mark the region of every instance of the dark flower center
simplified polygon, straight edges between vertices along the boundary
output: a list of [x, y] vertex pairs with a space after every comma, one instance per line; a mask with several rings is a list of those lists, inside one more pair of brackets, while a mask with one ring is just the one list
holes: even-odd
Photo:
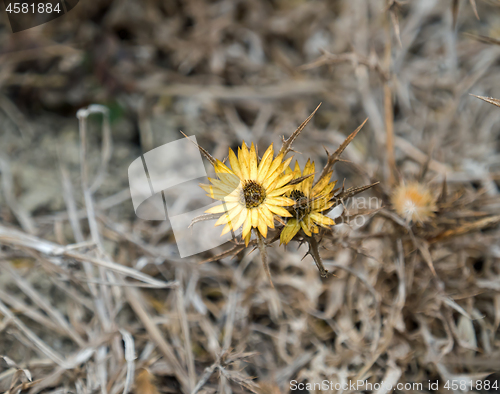
[[252, 180], [245, 182], [243, 186], [242, 191], [240, 198], [240, 202], [248, 208], [253, 208], [258, 206], [265, 200], [266, 196], [266, 192], [264, 188], [258, 183]]
[[290, 211], [296, 220], [300, 220], [310, 212], [310, 205], [309, 200], [304, 194], [304, 193], [298, 190], [294, 190], [290, 193], [290, 197], [295, 201], [295, 204], [289, 208]]

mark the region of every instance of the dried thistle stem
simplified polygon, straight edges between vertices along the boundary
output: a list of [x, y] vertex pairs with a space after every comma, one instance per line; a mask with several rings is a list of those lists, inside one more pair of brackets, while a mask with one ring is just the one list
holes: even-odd
[[295, 130], [289, 138], [285, 140], [283, 137], [283, 141], [282, 146], [278, 154], [278, 155], [282, 153], [285, 155], [291, 151], [292, 149], [292, 145], [295, 140], [301, 132], [309, 122], [315, 114], [321, 105], [321, 102], [307, 119]]
[[316, 184], [325, 176], [326, 176], [333, 167], [335, 163], [339, 161], [341, 155], [346, 148], [365, 124], [369, 118], [366, 118], [364, 122], [353, 132], [348, 136], [335, 152], [331, 154], [325, 149], [328, 156], [327, 162], [322, 171], [318, 179], [315, 183]]
[[309, 247], [308, 254], [310, 254], [313, 258], [320, 272], [320, 275], [325, 278], [328, 276], [328, 270], [326, 270], [323, 264], [321, 257], [319, 253], [319, 245], [317, 241], [314, 236], [312, 237], [308, 237], [308, 243]]
[[270, 284], [272, 288], [275, 288], [273, 283], [272, 280], [270, 270], [267, 259], [267, 255], [266, 246], [264, 240], [264, 239], [260, 233], [257, 229], [254, 229], [257, 239], [257, 243], [260, 253], [265, 272], [269, 280]]

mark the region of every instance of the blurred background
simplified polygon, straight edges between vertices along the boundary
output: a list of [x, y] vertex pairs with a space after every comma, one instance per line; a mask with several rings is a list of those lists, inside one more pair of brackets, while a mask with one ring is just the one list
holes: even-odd
[[[254, 141], [262, 151], [272, 142], [277, 147], [322, 102], [320, 109], [294, 145], [301, 165], [311, 156], [319, 170], [326, 161], [324, 147], [332, 153], [366, 118], [370, 118], [335, 168], [334, 178], [349, 187], [381, 181], [374, 193], [385, 207], [394, 184], [421, 176], [432, 191], [440, 190], [445, 179], [450, 193], [462, 193], [477, 205], [461, 209], [476, 218], [500, 213], [500, 109], [470, 95], [500, 97], [500, 2], [493, 0], [413, 0], [191, 0], [97, 1], [81, 0], [69, 13], [48, 23], [13, 34], [4, 8], [0, 16], [0, 243], [0, 354], [9, 357], [0, 370], [0, 388], [23, 387], [30, 393], [121, 393], [191, 393], [288, 393], [291, 379], [307, 382], [362, 380], [404, 382], [440, 381], [440, 393], [447, 379], [481, 380], [500, 369], [500, 316], [498, 226], [484, 230], [419, 254], [384, 233], [388, 225], [370, 216], [370, 226], [343, 229], [324, 253], [330, 263], [349, 267], [326, 279], [321, 279], [305, 247], [273, 248], [270, 259], [277, 291], [270, 289], [262, 273], [258, 253], [243, 252], [235, 258], [210, 259], [231, 245], [185, 260], [179, 258], [169, 222], [148, 222], [136, 218], [130, 197], [126, 168], [141, 154], [182, 137], [179, 130], [194, 136], [215, 158], [225, 159], [228, 148]], [[89, 196], [94, 206], [90, 216], [82, 188], [81, 149], [77, 110], [99, 103], [109, 109], [109, 135], [100, 113], [88, 116], [85, 163], [91, 184], [103, 172]], [[100, 258], [130, 268], [148, 290], [129, 285], [109, 286], [129, 274], [94, 262]], [[55, 245], [75, 245], [78, 257], [52, 249]], [[412, 271], [400, 277], [401, 252]], [[163, 290], [153, 278], [176, 285]], [[439, 281], [426, 264], [433, 260]], [[30, 369], [32, 383], [22, 369]], [[138, 359], [128, 354], [134, 348]]]

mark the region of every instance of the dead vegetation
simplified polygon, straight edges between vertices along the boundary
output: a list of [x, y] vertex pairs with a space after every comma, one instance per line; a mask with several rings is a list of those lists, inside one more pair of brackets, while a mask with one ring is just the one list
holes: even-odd
[[[67, 15], [43, 26], [12, 35], [3, 19], [0, 62], [0, 351], [0, 391], [8, 393], [288, 393], [291, 382], [350, 381], [424, 383], [421, 392], [431, 392], [426, 383], [439, 381], [441, 393], [447, 380], [500, 380], [500, 215], [500, 108], [496, 107], [500, 93], [499, 6], [497, 2], [344, 0], [292, 1], [285, 0], [83, 1]], [[343, 186], [341, 222], [322, 237], [319, 251], [325, 268], [334, 274], [322, 279], [305, 245], [267, 248], [268, 260], [275, 288], [269, 286], [258, 253], [231, 243], [191, 258], [179, 259], [170, 223], [136, 219], [128, 189], [127, 166], [143, 152], [182, 137], [179, 130], [195, 136], [213, 157], [221, 159], [243, 140], [265, 147], [290, 135], [321, 101], [323, 105], [293, 145], [301, 165], [308, 156], [328, 166], [335, 157], [334, 178]], [[428, 221], [407, 221], [394, 210], [390, 200], [397, 185], [415, 181], [425, 185], [436, 201]], [[323, 151], [334, 152], [368, 116], [368, 121], [340, 158]], [[352, 199], [353, 187], [379, 182], [376, 186]]]

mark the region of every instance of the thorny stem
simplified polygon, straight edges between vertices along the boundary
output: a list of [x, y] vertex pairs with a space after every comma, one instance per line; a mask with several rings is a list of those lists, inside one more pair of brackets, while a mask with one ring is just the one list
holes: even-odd
[[324, 167], [318, 179], [315, 184], [316, 184], [331, 171], [335, 163], [339, 161], [340, 157], [343, 152], [368, 120], [368, 117], [355, 131], [350, 134], [333, 154], [331, 154], [325, 149], [328, 156], [327, 162]]
[[270, 284], [272, 288], [275, 288], [273, 283], [271, 277], [270, 269], [268, 264], [267, 257], [266, 245], [265, 245], [263, 237], [257, 229], [254, 229], [257, 239], [257, 243], [260, 253], [264, 268], [264, 269], [269, 280]]
[[308, 237], [309, 250], [308, 252], [313, 258], [320, 272], [321, 277], [325, 277], [324, 278], [328, 276], [328, 270], [326, 270], [323, 264], [321, 257], [319, 253], [319, 246], [317, 241], [314, 236], [312, 237]]

